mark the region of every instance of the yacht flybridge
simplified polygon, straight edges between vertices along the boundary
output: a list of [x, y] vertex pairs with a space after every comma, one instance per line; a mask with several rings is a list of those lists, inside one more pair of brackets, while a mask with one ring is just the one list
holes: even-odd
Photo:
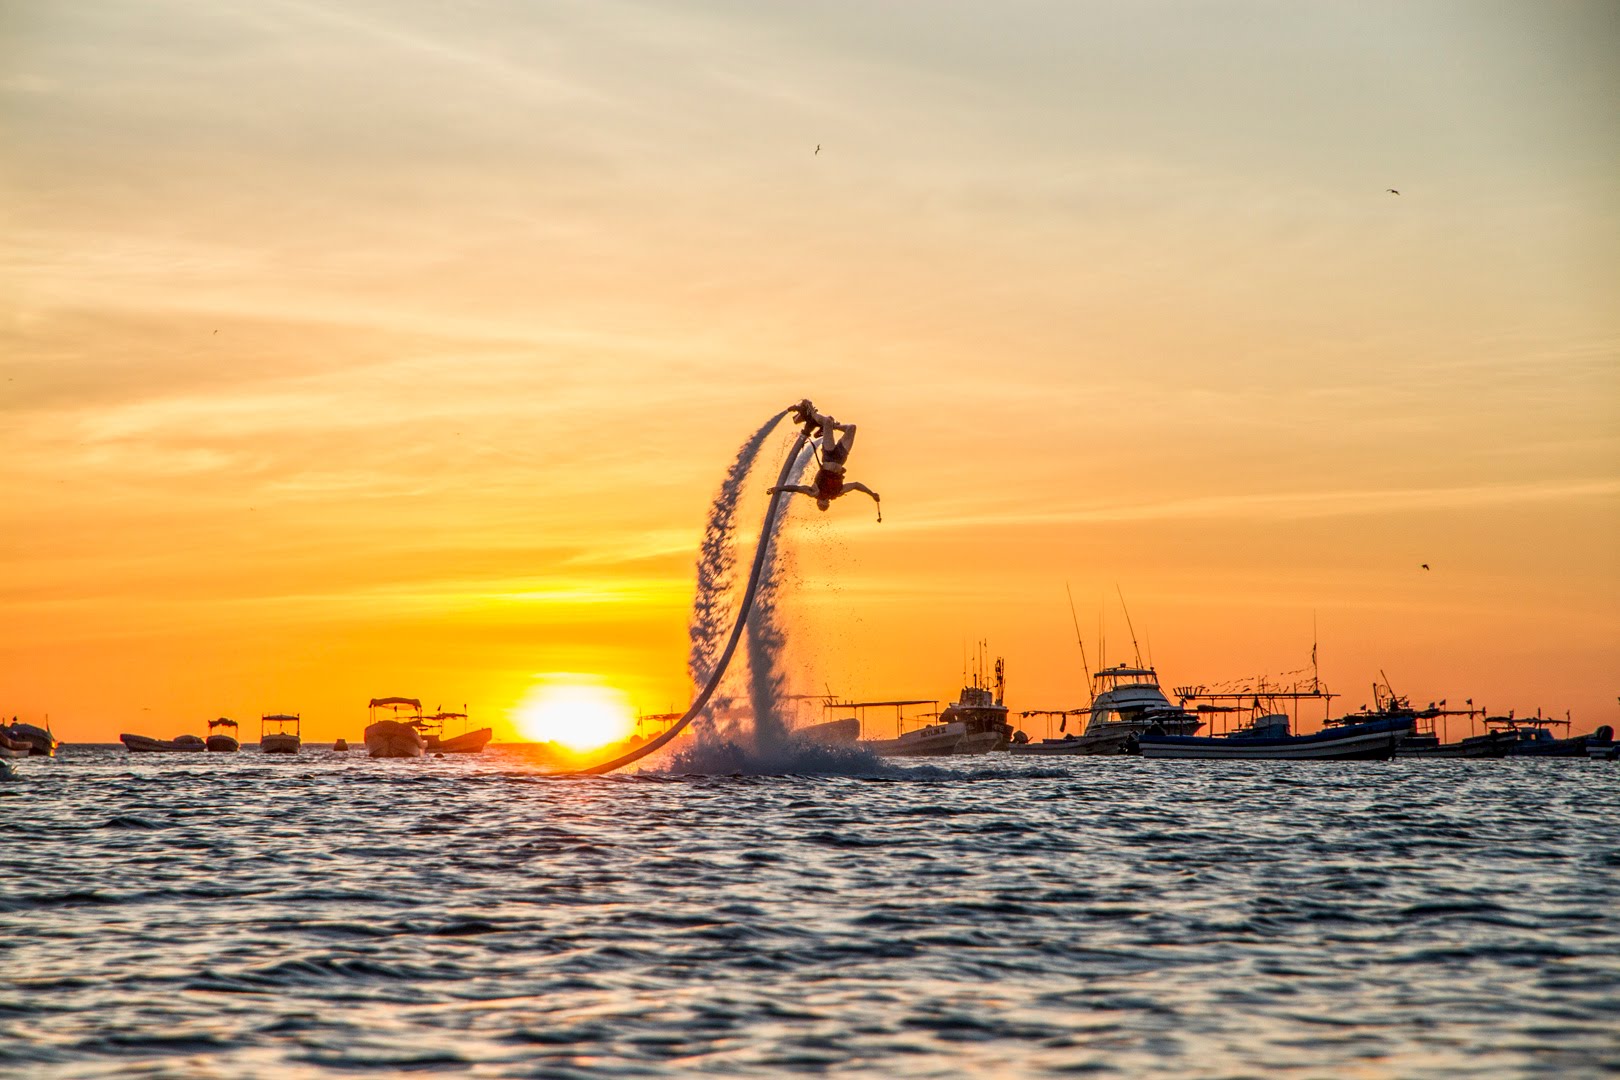
[[1097, 671], [1092, 678], [1094, 690], [1090, 708], [1066, 710], [1037, 710], [1023, 715], [1062, 715], [1064, 727], [1071, 716], [1089, 716], [1085, 731], [1009, 747], [1011, 753], [1029, 755], [1086, 755], [1127, 753], [1133, 738], [1151, 732], [1176, 735], [1192, 735], [1203, 723], [1196, 715], [1170, 702], [1161, 688], [1153, 666], [1131, 666], [1124, 663]]

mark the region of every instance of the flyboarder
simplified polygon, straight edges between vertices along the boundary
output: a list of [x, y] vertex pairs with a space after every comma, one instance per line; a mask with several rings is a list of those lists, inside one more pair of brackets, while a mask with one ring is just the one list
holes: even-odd
[[880, 496], [861, 482], [844, 480], [847, 460], [856, 435], [856, 424], [839, 424], [830, 416], [816, 412], [806, 398], [792, 410], [796, 423], [804, 424], [812, 439], [819, 434], [821, 442], [819, 450], [820, 464], [813, 486], [791, 485], [767, 489], [770, 494], [778, 490], [815, 497], [819, 510], [826, 511], [833, 500], [850, 491], [858, 491], [869, 495], [877, 505], [878, 523], [882, 521]]

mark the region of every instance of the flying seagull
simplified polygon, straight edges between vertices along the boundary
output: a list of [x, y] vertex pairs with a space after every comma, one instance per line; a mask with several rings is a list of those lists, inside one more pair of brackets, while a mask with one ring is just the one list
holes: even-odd
[[820, 144], [817, 144], [814, 152], [813, 156], [818, 155], [821, 148]]
[[1386, 190], [1387, 192], [1393, 194], [1398, 195], [1402, 194], [1396, 189], [1391, 188]]
[[1421, 569], [1425, 571], [1431, 570], [1428, 563], [1421, 564]]

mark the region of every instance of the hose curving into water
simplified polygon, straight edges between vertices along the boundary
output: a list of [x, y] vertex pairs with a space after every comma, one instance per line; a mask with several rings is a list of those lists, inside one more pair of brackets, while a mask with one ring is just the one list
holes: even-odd
[[659, 736], [620, 756], [586, 768], [562, 775], [597, 775], [609, 773], [652, 754], [673, 740], [706, 706], [719, 685], [744, 631], [761, 577], [766, 568], [778, 511], [788, 494], [781, 489], [790, 482], [800, 463], [800, 455], [808, 437], [808, 430], [802, 428], [783, 464], [767, 509], [747, 584], [730, 636], [706, 683], [692, 704], [679, 720]]

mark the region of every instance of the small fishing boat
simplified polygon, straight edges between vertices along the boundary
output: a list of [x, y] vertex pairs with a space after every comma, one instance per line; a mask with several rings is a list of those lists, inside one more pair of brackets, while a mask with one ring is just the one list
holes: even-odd
[[262, 753], [271, 754], [297, 754], [301, 746], [301, 714], [266, 714], [261, 717], [261, 729], [260, 748]]
[[1147, 733], [1136, 738], [1136, 751], [1145, 758], [1166, 759], [1233, 760], [1386, 760], [1394, 756], [1396, 746], [1412, 729], [1411, 719], [1402, 717], [1386, 718], [1366, 722], [1330, 726], [1310, 735], [1291, 735], [1288, 715], [1274, 713], [1265, 715], [1223, 736], [1183, 736]]
[[130, 752], [201, 752], [207, 749], [205, 739], [191, 734], [184, 734], [170, 740], [162, 740], [135, 734], [120, 734], [120, 740]]
[[364, 732], [365, 745], [371, 757], [422, 757], [426, 748], [426, 740], [412, 721], [421, 719], [421, 702], [416, 699], [396, 697], [370, 699], [370, 715], [374, 717], [378, 708], [390, 708], [396, 716], [401, 707], [409, 708], [411, 713], [406, 721], [386, 719], [369, 723]]
[[59, 744], [49, 728], [21, 722], [14, 716], [9, 725], [0, 725], [0, 733], [12, 749], [21, 751], [20, 756], [53, 756]]
[[[418, 715], [407, 722], [419, 732], [424, 740], [426, 753], [480, 753], [492, 737], [492, 729], [486, 728], [467, 731], [468, 715], [464, 712], [441, 711], [431, 715]], [[460, 734], [448, 737], [444, 734], [446, 721], [460, 720], [463, 729]]]
[[332, 748], [332, 752], [347, 752], [350, 748], [345, 738], [339, 738], [334, 741]]
[[[209, 722], [210, 733], [205, 741], [206, 750], [217, 752], [236, 752], [240, 750], [240, 743], [237, 737], [238, 723], [223, 716]], [[215, 730], [230, 728], [228, 733], [222, 730]]]
[[[886, 757], [977, 755], [1009, 747], [1014, 731], [1008, 720], [1009, 712], [1003, 700], [1005, 682], [1004, 661], [997, 659], [994, 666], [995, 690], [985, 685], [982, 661], [955, 701], [940, 710], [937, 698], [855, 702], [828, 701], [823, 712], [845, 712], [816, 726], [823, 731], [846, 733], [853, 722], [857, 734], [864, 736], [869, 729], [867, 710], [894, 708], [894, 739], [859, 738], [854, 745]], [[921, 705], [933, 707], [929, 711], [903, 717], [901, 709]], [[919, 721], [921, 725], [906, 731], [906, 723]]]
[[1485, 720], [1486, 728], [1511, 740], [1508, 756], [1564, 757], [1588, 757], [1588, 746], [1593, 740], [1591, 735], [1557, 737], [1548, 729], [1559, 725], [1567, 730], [1571, 724], [1570, 719], [1559, 720], [1540, 716], [1518, 719], [1511, 713], [1505, 717], [1490, 717]]

